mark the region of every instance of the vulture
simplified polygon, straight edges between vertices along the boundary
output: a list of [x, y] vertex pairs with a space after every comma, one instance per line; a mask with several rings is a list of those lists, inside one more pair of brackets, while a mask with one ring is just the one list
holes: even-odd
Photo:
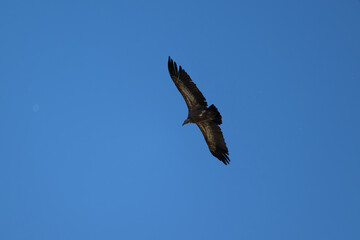
[[214, 105], [208, 106], [205, 98], [185, 70], [179, 65], [179, 70], [176, 63], [169, 56], [168, 65], [168, 69], [172, 80], [184, 99], [188, 108], [188, 116], [183, 125], [190, 123], [195, 123], [200, 129], [204, 137], [209, 149], [212, 154], [226, 165], [229, 164], [230, 160], [228, 156], [228, 150], [221, 130], [219, 126], [222, 124], [222, 118], [218, 110]]

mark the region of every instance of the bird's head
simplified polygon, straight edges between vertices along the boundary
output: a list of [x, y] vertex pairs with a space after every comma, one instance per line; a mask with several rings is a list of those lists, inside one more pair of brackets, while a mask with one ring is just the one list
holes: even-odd
[[182, 126], [184, 126], [184, 125], [189, 123], [190, 121], [190, 119], [188, 118], [183, 122]]

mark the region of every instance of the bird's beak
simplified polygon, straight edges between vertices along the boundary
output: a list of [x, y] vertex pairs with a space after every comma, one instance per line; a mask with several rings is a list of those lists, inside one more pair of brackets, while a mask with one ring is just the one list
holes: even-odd
[[184, 126], [184, 125], [189, 123], [189, 119], [187, 119], [183, 122], [182, 126]]

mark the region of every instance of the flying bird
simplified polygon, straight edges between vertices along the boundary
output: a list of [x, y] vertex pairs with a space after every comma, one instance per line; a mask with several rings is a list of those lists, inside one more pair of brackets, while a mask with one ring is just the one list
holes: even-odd
[[219, 126], [222, 124], [222, 118], [218, 110], [214, 105], [208, 106], [205, 98], [190, 77], [180, 65], [179, 70], [176, 63], [169, 56], [168, 65], [168, 69], [171, 77], [177, 88], [183, 97], [188, 107], [188, 116], [183, 125], [190, 123], [195, 123], [199, 127], [212, 154], [226, 165], [229, 164], [230, 160], [228, 156], [228, 150], [221, 130]]

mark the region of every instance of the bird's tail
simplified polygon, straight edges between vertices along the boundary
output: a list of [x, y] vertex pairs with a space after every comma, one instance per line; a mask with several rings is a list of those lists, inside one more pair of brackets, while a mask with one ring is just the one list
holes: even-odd
[[208, 110], [212, 112], [214, 116], [214, 120], [213, 118], [212, 121], [219, 125], [222, 124], [222, 118], [217, 108], [212, 104], [208, 109]]

